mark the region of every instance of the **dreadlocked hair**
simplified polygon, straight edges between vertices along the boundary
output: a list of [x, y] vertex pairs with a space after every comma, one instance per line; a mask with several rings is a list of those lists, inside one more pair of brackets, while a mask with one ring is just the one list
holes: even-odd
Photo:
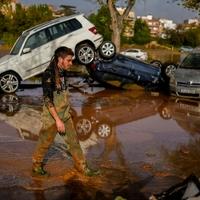
[[57, 65], [58, 63], [58, 58], [60, 57], [64, 59], [65, 57], [69, 55], [74, 56], [74, 54], [71, 48], [65, 47], [66, 46], [62, 46], [58, 48], [57, 48], [54, 53], [54, 57], [53, 55], [51, 62], [54, 66], [55, 74], [55, 79], [56, 87], [59, 88], [61, 87], [61, 82], [59, 74], [59, 70]]

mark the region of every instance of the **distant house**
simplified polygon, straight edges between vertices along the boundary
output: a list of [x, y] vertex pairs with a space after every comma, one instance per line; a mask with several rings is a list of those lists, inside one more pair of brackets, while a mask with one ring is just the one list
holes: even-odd
[[196, 19], [190, 19], [184, 20], [184, 22], [181, 26], [184, 31], [191, 29], [195, 29], [199, 27], [200, 25], [200, 19], [194, 18]]
[[163, 30], [163, 26], [161, 22], [160, 23], [159, 19], [154, 18], [152, 15], [149, 15], [145, 16], [137, 16], [137, 20], [138, 19], [144, 20], [147, 24], [150, 30], [150, 33], [152, 37], [159, 37], [161, 34]]
[[162, 24], [164, 29], [171, 30], [175, 30], [177, 28], [177, 24], [173, 22], [173, 20], [166, 19], [164, 18], [160, 18], [159, 20]]

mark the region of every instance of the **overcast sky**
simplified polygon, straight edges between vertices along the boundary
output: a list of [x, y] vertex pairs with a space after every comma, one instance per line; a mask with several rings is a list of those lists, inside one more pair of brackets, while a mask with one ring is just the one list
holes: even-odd
[[[196, 13], [183, 8], [179, 6], [174, 3], [169, 4], [166, 0], [137, 0], [136, 3], [135, 7], [133, 8], [137, 16], [140, 15], [144, 15], [151, 14], [155, 17], [171, 19], [176, 23], [182, 23], [185, 19], [199, 17], [196, 11]], [[98, 5], [96, 3], [92, 3], [91, 4], [89, 0], [21, 0], [20, 2], [24, 4], [43, 3], [52, 4], [57, 6], [62, 5], [72, 5], [76, 6], [78, 12], [83, 12], [87, 15], [93, 12], [98, 9]]]

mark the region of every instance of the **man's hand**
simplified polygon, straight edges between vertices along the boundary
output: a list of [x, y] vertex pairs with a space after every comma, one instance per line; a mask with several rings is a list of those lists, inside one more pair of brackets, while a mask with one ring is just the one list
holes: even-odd
[[65, 126], [63, 122], [58, 115], [58, 114], [55, 107], [53, 105], [52, 107], [48, 107], [48, 109], [50, 113], [54, 119], [56, 124], [57, 130], [61, 135], [65, 135]]
[[59, 134], [64, 135], [65, 135], [65, 126], [63, 122], [61, 122], [63, 121], [58, 118], [56, 121], [57, 132], [58, 130]]

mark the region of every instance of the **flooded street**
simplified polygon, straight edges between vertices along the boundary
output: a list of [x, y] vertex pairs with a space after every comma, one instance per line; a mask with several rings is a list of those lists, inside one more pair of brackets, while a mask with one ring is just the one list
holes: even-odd
[[101, 176], [89, 178], [84, 177], [76, 172], [71, 161], [65, 152], [63, 139], [58, 135], [48, 155], [46, 168], [52, 175], [48, 178], [36, 178], [31, 176], [31, 159], [38, 137], [39, 130], [41, 129], [42, 89], [38, 87], [19, 90], [16, 95], [0, 95], [0, 102], [0, 171], [0, 194], [2, 199], [38, 200], [91, 199], [136, 199], [140, 200], [148, 199], [151, 194], [159, 193], [180, 181], [192, 173], [198, 176], [200, 175], [199, 164], [200, 142], [199, 138], [200, 128], [200, 102], [183, 99], [178, 99], [156, 92], [146, 92], [140, 89], [130, 91], [106, 89], [100, 86], [76, 88], [70, 87], [70, 100], [72, 107], [72, 116], [81, 146], [91, 166], [99, 168], [102, 172]]

